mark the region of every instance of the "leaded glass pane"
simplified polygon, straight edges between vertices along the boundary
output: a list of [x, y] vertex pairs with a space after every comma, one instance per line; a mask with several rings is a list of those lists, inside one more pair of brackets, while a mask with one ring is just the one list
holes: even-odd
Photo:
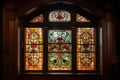
[[85, 53], [95, 52], [95, 48], [96, 50], [95, 45], [83, 44], [85, 45], [77, 45], [77, 52], [87, 52]]
[[78, 28], [77, 31], [77, 44], [95, 44], [95, 37], [96, 37], [95, 33], [95, 29], [93, 28]]
[[43, 45], [40, 45], [32, 44], [30, 45], [26, 45], [25, 48], [25, 52], [31, 52], [29, 53], [33, 52], [32, 53], [36, 52], [34, 53], [39, 52], [43, 52]]
[[44, 17], [43, 16], [41, 13], [40, 15], [33, 18], [30, 22], [43, 22]]
[[71, 34], [72, 34], [71, 30], [49, 30], [48, 33], [48, 70], [71, 70], [72, 68], [72, 58], [71, 54], [72, 50], [72, 38]]
[[42, 70], [43, 60], [43, 53], [25, 53], [25, 70]]
[[70, 44], [49, 44], [48, 47], [48, 51], [51, 52], [71, 52], [72, 50], [72, 45]]
[[95, 53], [77, 53], [77, 70], [95, 70], [95, 60], [96, 56], [95, 58]]
[[48, 62], [49, 70], [71, 70], [71, 62], [72, 64], [71, 60], [72, 62], [71, 57], [71, 53], [49, 53], [48, 56]]
[[76, 14], [76, 21], [79, 22], [89, 22], [91, 21], [82, 16], [78, 14]]
[[77, 45], [76, 43], [77, 49], [77, 70], [95, 70], [96, 66], [95, 67], [96, 57], [95, 58], [96, 51], [96, 43], [95, 45], [96, 41], [95, 43], [96, 39], [96, 32], [95, 28], [77, 28], [77, 37], [76, 35], [77, 41]]
[[25, 70], [42, 70], [43, 62], [43, 36], [42, 31], [43, 33], [42, 28], [25, 28], [24, 32], [25, 36], [24, 37], [24, 43], [25, 41], [24, 45], [24, 49], [26, 50], [24, 50], [25, 60]]
[[52, 22], [67, 22], [71, 21], [71, 14], [68, 12], [64, 10], [56, 10], [49, 13], [49, 21]]
[[34, 44], [32, 43], [37, 44], [42, 44], [43, 42], [43, 37], [42, 28], [25, 28], [25, 44]]
[[71, 43], [71, 31], [69, 30], [49, 30], [48, 39], [48, 43]]

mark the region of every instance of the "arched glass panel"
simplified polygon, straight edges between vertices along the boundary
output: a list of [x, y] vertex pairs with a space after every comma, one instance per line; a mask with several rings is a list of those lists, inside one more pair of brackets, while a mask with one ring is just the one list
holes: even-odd
[[89, 22], [91, 21], [82, 16], [78, 14], [76, 14], [76, 21], [79, 22]]
[[30, 22], [43, 22], [44, 19], [43, 14], [41, 14], [38, 16], [33, 18]]
[[25, 58], [24, 56], [25, 60], [24, 58], [25, 62], [25, 70], [42, 70], [43, 62], [43, 33], [41, 32], [43, 32], [42, 28], [25, 28], [24, 31], [25, 36], [24, 37], [24, 54]]
[[64, 10], [56, 10], [49, 13], [49, 21], [52, 22], [70, 22], [71, 20], [71, 14], [68, 12]]
[[77, 70], [95, 70], [96, 66], [95, 65], [96, 59], [95, 54], [96, 56], [96, 43], [95, 45], [96, 41], [95, 43], [96, 39], [96, 32], [95, 28], [77, 28]]

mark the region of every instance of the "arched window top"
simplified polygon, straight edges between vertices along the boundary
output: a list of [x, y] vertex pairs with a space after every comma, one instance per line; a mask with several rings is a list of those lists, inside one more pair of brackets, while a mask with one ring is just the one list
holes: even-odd
[[79, 15], [81, 14], [76, 14], [76, 21], [79, 22], [89, 22], [91, 21], [85, 18], [86, 17]]
[[71, 20], [71, 16], [70, 12], [63, 10], [54, 10], [56, 11], [51, 11], [49, 14], [49, 21], [52, 22], [70, 22]]
[[55, 23], [59, 22], [61, 25], [61, 22], [69, 22], [67, 23], [76, 22], [80, 23], [83, 22], [83, 23], [86, 22], [84, 23], [88, 22], [93, 23], [97, 23], [97, 22], [99, 18], [94, 16], [94, 15], [91, 14], [83, 8], [81, 7], [82, 8], [73, 7], [72, 4], [69, 4], [65, 2], [61, 2], [61, 1], [56, 3], [54, 2], [55, 3], [50, 3], [45, 5], [41, 5], [31, 9], [27, 11], [28, 13], [21, 17], [21, 21], [22, 19], [24, 23], [26, 20], [26, 22], [37, 23], [41, 22], [46, 23], [48, 22], [49, 25], [49, 22], [55, 22]]
[[32, 22], [43, 22], [44, 19], [43, 14], [41, 14], [35, 17], [31, 20], [29, 21]]
[[[70, 12], [68, 12], [64, 10], [54, 10], [56, 11], [51, 11], [49, 14], [49, 21], [52, 22], [67, 22], [71, 21], [71, 16]], [[90, 22], [90, 20], [89, 20], [83, 16], [79, 15], [81, 14], [76, 14], [76, 22]], [[35, 17], [31, 20], [29, 21], [32, 22], [43, 22], [44, 20], [43, 14], [41, 14]]]

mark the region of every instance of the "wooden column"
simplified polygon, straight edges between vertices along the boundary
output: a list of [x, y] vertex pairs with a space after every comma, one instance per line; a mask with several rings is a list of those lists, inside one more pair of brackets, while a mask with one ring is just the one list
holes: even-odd
[[[4, 78], [3, 77], [3, 64], [2, 51], [2, 40], [1, 38], [0, 41], [0, 45], [1, 43], [0, 48], [1, 46], [0, 53], [0, 72], [1, 78], [0, 79]], [[1, 7], [0, 12], [0, 33], [1, 31], [0, 37], [2, 38], [2, 33], [3, 29], [2, 25], [3, 27], [2, 18], [3, 18], [2, 15], [2, 6], [4, 5], [0, 4], [0, 9]]]
[[3, 73], [3, 79], [6, 80], [17, 80], [17, 28], [16, 23], [17, 21], [15, 17], [15, 10], [11, 5], [3, 9], [3, 68], [4, 66]]
[[112, 68], [111, 69], [112, 65], [112, 59], [113, 47], [116, 47], [114, 46], [113, 45], [113, 29], [112, 31], [113, 28], [111, 18], [111, 5], [106, 5], [106, 8], [105, 15], [102, 20], [103, 32], [103, 66], [102, 71], [103, 69], [103, 75], [102, 73], [103, 77], [102, 75], [103, 80], [111, 80], [112, 76], [111, 74]]

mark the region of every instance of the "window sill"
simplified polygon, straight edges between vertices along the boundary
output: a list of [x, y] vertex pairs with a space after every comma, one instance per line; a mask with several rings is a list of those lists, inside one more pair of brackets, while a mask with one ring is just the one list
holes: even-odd
[[62, 75], [80, 75], [83, 76], [81, 75], [86, 76], [92, 75], [90, 76], [95, 75], [101, 75], [98, 73], [64, 73], [60, 72], [62, 73], [55, 72], [43, 73], [38, 73], [40, 72], [36, 73], [29, 72], [21, 74], [19, 75], [23, 75], [37, 75], [35, 76], [39, 75], [43, 76], [42, 75], [44, 76], [45, 75], [59, 75], [57, 76]]

